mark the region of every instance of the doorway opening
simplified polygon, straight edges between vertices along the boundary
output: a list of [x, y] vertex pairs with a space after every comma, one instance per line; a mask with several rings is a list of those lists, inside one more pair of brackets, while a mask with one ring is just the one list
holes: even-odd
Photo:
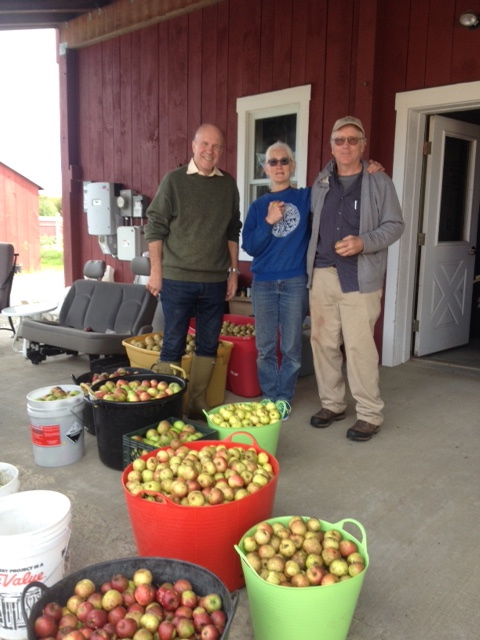
[[424, 361], [480, 369], [480, 255], [478, 250], [480, 239], [479, 213], [480, 209], [480, 182], [478, 178], [480, 165], [480, 109], [445, 112], [440, 115], [430, 115], [426, 118], [422, 199], [419, 214], [419, 235], [414, 304], [414, 318], [411, 355]]
[[[423, 203], [424, 169], [424, 158], [423, 151], [429, 116], [438, 115], [477, 123], [480, 119], [480, 81], [399, 93], [396, 97], [396, 122], [393, 173], [392, 177], [404, 211], [405, 231], [399, 241], [390, 247], [389, 251], [385, 295], [383, 334], [382, 361], [383, 366], [395, 366], [411, 359], [414, 352], [414, 323], [416, 319], [418, 282], [417, 262], [420, 221]], [[480, 360], [474, 353], [477, 338], [471, 329], [467, 350], [471, 352], [471, 360], [480, 366]], [[477, 308], [476, 299], [472, 303], [472, 321]], [[472, 297], [476, 295], [476, 287]]]

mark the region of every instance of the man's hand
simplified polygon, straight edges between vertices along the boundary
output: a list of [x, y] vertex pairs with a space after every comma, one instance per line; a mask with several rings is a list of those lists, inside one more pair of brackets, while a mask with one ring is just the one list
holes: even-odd
[[371, 174], [374, 173], [379, 172], [377, 171], [384, 172], [385, 168], [377, 161], [370, 159], [369, 158], [369, 163], [367, 168], [367, 172]]
[[227, 282], [226, 302], [232, 300], [236, 294], [238, 287], [238, 274], [234, 272], [230, 272]]
[[349, 235], [344, 238], [336, 243], [334, 248], [337, 254], [343, 257], [353, 256], [362, 252], [364, 247], [363, 241], [357, 236]]
[[154, 296], [157, 297], [161, 291], [162, 279], [161, 275], [150, 275], [146, 285], [147, 290]]

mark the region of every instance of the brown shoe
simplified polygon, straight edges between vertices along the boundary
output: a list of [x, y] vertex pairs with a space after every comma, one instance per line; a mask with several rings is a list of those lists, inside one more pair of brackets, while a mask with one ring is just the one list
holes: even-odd
[[347, 438], [353, 441], [367, 441], [371, 439], [374, 434], [378, 433], [380, 429], [380, 425], [375, 425], [365, 421], [361, 420], [357, 420], [353, 427], [349, 428], [346, 435]]
[[323, 408], [312, 416], [310, 421], [310, 425], [316, 428], [324, 428], [330, 426], [334, 421], [338, 421], [344, 419], [346, 415], [345, 411], [337, 413], [334, 412], [325, 408]]

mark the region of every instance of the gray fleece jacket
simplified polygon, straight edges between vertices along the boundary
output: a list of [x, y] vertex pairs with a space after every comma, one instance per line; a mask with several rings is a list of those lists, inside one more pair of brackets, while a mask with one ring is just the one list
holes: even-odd
[[[364, 168], [361, 191], [360, 224], [359, 234], [364, 244], [364, 251], [358, 255], [358, 270], [359, 292], [364, 293], [369, 293], [383, 288], [387, 262], [387, 250], [402, 234], [405, 227], [399, 202], [392, 180], [383, 172], [378, 172], [370, 174], [366, 171], [367, 163], [362, 161]], [[329, 178], [333, 172], [335, 164], [333, 158], [319, 174], [312, 187], [311, 203], [312, 219], [312, 231], [307, 253], [307, 263], [308, 287], [311, 287], [320, 223], [320, 218], [325, 198], [329, 190]]]

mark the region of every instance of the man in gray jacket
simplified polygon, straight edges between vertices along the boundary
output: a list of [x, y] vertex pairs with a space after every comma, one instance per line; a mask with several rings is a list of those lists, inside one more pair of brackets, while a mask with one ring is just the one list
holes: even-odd
[[312, 232], [307, 254], [308, 285], [310, 290], [311, 336], [314, 365], [322, 408], [310, 420], [312, 427], [323, 428], [346, 417], [345, 384], [342, 372], [343, 359], [342, 344], [345, 352], [347, 376], [350, 390], [356, 402], [356, 422], [347, 432], [347, 438], [357, 441], [366, 441], [379, 431], [383, 420], [383, 404], [379, 390], [378, 353], [374, 339], [374, 326], [380, 314], [387, 259], [387, 248], [401, 236], [404, 226], [400, 205], [391, 179], [383, 171], [370, 174], [366, 171], [367, 164], [362, 158], [366, 145], [365, 131], [361, 121], [351, 116], [346, 116], [335, 123], [331, 136], [332, 160], [320, 173], [312, 188], [311, 208], [313, 213]]

